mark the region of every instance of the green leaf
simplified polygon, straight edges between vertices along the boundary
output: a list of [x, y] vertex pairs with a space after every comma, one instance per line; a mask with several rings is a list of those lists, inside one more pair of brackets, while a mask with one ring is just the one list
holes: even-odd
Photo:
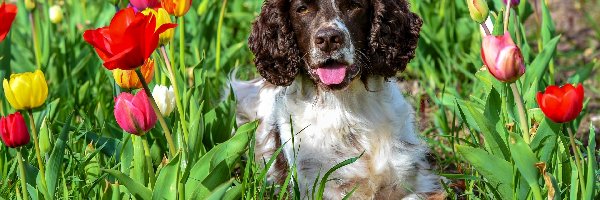
[[227, 181], [229, 182], [224, 183], [218, 187], [206, 198], [204, 199], [209, 200], [222, 200], [225, 195], [227, 191], [230, 187], [233, 182], [233, 180]]
[[544, 44], [544, 48], [540, 53], [527, 68], [524, 78], [523, 88], [528, 89], [522, 94], [526, 94], [525, 101], [530, 102], [535, 102], [535, 92], [539, 91], [540, 87], [546, 86], [542, 84], [536, 84], [538, 85], [532, 88], [534, 81], [538, 82], [542, 80], [544, 75], [547, 71], [550, 62], [555, 53], [556, 48], [560, 38], [560, 36], [558, 36]]
[[151, 199], [152, 191], [141, 184], [136, 182], [132, 179], [126, 175], [119, 171], [110, 169], [103, 169], [101, 170], [105, 172], [116, 178], [121, 183], [129, 190], [129, 192], [137, 198], [147, 200]]
[[66, 143], [68, 139], [68, 133], [70, 128], [71, 120], [75, 113], [71, 113], [67, 119], [62, 129], [59, 137], [56, 142], [47, 165], [45, 177], [48, 190], [48, 194], [50, 194], [50, 198], [53, 199], [58, 181], [59, 177], [59, 173], [63, 170], [62, 166], [64, 159]]
[[340, 168], [353, 163], [357, 161], [364, 153], [364, 152], [359, 155], [360, 156], [355, 157], [345, 160], [342, 162], [337, 164], [327, 171], [323, 176], [321, 180], [319, 185], [319, 189], [317, 194], [317, 198], [315, 199], [323, 199], [324, 190], [327, 182], [329, 181], [329, 176], [334, 172]]
[[534, 195], [541, 194], [541, 191], [538, 183], [539, 177], [539, 172], [535, 165], [539, 161], [527, 143], [519, 136], [511, 132], [511, 137], [514, 141], [514, 143], [510, 143], [510, 149], [512, 157], [518, 170], [528, 183], [532, 190]]
[[513, 181], [513, 173], [512, 175], [513, 167], [509, 162], [487, 152], [481, 149], [460, 145], [456, 145], [457, 152], [470, 164], [480, 173], [481, 173], [490, 184], [496, 189], [503, 199], [513, 199], [513, 190], [514, 186]]
[[595, 153], [596, 149], [596, 133], [593, 124], [590, 124], [589, 145], [588, 143], [587, 152], [588, 158], [587, 163], [588, 161], [586, 180], [587, 178], [586, 189], [586, 193], [584, 196], [585, 199], [594, 199], [595, 190], [597, 189], [595, 186], [597, 180], [597, 176], [596, 173], [598, 169], [598, 161], [595, 160], [597, 156], [593, 156], [598, 154]]
[[500, 136], [493, 125], [489, 122], [483, 114], [472, 105], [472, 103], [465, 101], [459, 101], [460, 108], [462, 112], [466, 115], [470, 115], [476, 124], [471, 124], [472, 126], [475, 125], [479, 128], [485, 139], [484, 141], [487, 147], [492, 154], [500, 156], [504, 158], [509, 158], [509, 152], [505, 143]]
[[251, 136], [256, 129], [258, 122], [253, 122], [241, 126], [233, 137], [225, 142], [216, 146], [199, 159], [193, 166], [186, 178], [184, 174], [184, 180], [187, 180], [185, 185], [186, 199], [190, 199], [207, 178], [213, 170], [223, 163], [228, 169], [233, 169], [235, 163], [245, 151]]
[[162, 168], [157, 178], [152, 197], [153, 200], [160, 200], [164, 199], [168, 200], [173, 199], [177, 199], [177, 192], [178, 176], [180, 168], [180, 154], [178, 154], [172, 158], [166, 166]]
[[542, 1], [541, 3], [542, 11], [542, 28], [541, 32], [542, 36], [542, 41], [544, 44], [543, 48], [547, 48], [546, 43], [549, 42], [555, 33], [555, 29], [553, 20], [552, 19], [550, 11], [546, 3], [546, 1]]

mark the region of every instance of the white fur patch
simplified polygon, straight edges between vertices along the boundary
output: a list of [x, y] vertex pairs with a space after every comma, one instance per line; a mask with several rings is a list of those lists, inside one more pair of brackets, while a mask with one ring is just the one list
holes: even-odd
[[[262, 87], [255, 85], [247, 92], [261, 88], [253, 103], [246, 103], [238, 106], [240, 113], [247, 113], [244, 108], [256, 113], [256, 118], [261, 120], [261, 126], [256, 134], [257, 143], [256, 152], [267, 161], [277, 148], [276, 143], [283, 144], [287, 142], [283, 152], [290, 167], [296, 163], [298, 183], [303, 197], [310, 196], [313, 182], [333, 166], [349, 158], [365, 153], [359, 160], [338, 170], [330, 176], [331, 181], [326, 184], [325, 199], [340, 199], [357, 185], [359, 186], [353, 197], [357, 199], [416, 199], [422, 194], [439, 190], [439, 177], [429, 172], [429, 166], [425, 159], [427, 147], [418, 136], [415, 127], [414, 111], [405, 99], [395, 81], [386, 81], [381, 77], [368, 78], [368, 91], [360, 80], [354, 80], [346, 90], [324, 91], [317, 88], [309, 79], [298, 76], [289, 87]], [[279, 129], [280, 142], [274, 141], [272, 129]], [[242, 91], [237, 94], [237, 98], [248, 99], [253, 96], [245, 93], [247, 97], [240, 96], [246, 91]]]

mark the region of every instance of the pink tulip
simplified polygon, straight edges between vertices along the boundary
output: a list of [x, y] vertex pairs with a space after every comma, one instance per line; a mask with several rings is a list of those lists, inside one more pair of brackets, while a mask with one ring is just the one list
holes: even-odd
[[506, 4], [507, 4], [508, 1], [510, 1], [511, 5], [511, 7], [513, 7], [517, 6], [520, 2], [520, 0], [503, 0], [503, 3]]
[[116, 99], [114, 114], [117, 122], [122, 129], [129, 133], [140, 136], [144, 135], [147, 131], [154, 127], [157, 120], [157, 117], [154, 111], [144, 90], [140, 90], [135, 96], [131, 94], [127, 93], [121, 93]]
[[481, 52], [484, 63], [492, 75], [501, 82], [511, 83], [516, 81], [521, 76], [525, 73], [525, 66], [523, 57], [519, 48], [515, 44], [509, 34], [505, 34], [504, 36], [497, 36], [489, 35], [484, 37]]
[[147, 8], [156, 8], [161, 6], [159, 5], [161, 5], [159, 0], [130, 0], [130, 4], [138, 11], [142, 11], [146, 9]]

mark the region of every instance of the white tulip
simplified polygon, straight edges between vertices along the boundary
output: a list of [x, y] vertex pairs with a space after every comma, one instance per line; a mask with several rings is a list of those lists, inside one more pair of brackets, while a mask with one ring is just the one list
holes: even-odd
[[57, 24], [61, 22], [63, 18], [63, 12], [61, 7], [57, 5], [56, 5], [49, 7], [49, 18], [52, 23]]
[[171, 85], [168, 89], [166, 86], [159, 85], [156, 85], [153, 89], [153, 90], [152, 94], [160, 111], [163, 116], [169, 116], [174, 109], [175, 107], [175, 99], [173, 87]]

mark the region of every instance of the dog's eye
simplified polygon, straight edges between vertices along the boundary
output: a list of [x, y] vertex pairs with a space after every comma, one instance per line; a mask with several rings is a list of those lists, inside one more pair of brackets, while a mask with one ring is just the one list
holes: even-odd
[[356, 1], [351, 1], [349, 5], [350, 10], [351, 9], [355, 9], [363, 7], [362, 6], [360, 2]]
[[305, 6], [299, 6], [296, 10], [297, 13], [306, 13], [308, 10], [309, 9]]

